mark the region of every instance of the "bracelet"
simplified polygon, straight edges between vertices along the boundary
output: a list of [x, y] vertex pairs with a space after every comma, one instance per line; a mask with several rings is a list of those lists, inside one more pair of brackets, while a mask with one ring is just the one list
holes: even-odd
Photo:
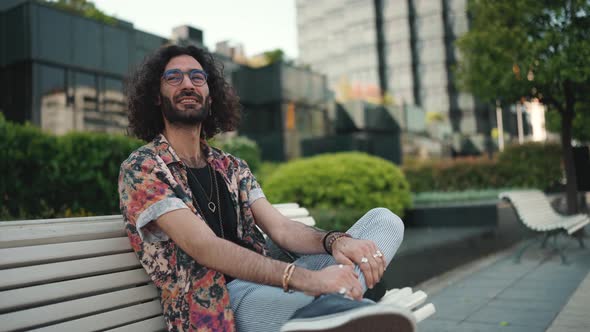
[[289, 292], [289, 282], [295, 268], [295, 264], [293, 263], [289, 263], [291, 264], [288, 264], [284, 271], [282, 281], [282, 287], [284, 291], [285, 292]]
[[322, 239], [323, 248], [327, 254], [331, 254], [331, 252], [328, 248], [326, 241], [326, 240], [331, 234], [338, 233], [338, 231], [333, 230], [328, 232], [327, 232]]
[[335, 242], [340, 239], [344, 237], [346, 237], [351, 238], [352, 236], [350, 234], [338, 232], [329, 238], [328, 241], [327, 247], [329, 255], [330, 254], [332, 254], [332, 248]]

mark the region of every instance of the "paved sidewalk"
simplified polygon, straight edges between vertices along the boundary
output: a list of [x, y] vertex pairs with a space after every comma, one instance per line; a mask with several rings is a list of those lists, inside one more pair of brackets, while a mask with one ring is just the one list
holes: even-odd
[[590, 331], [590, 273], [589, 273], [570, 299], [566, 305], [553, 322], [547, 332], [586, 332]]
[[[529, 248], [520, 263], [514, 263], [513, 256], [523, 243], [516, 247], [487, 266], [478, 266], [465, 273], [455, 272], [460, 278], [447, 286], [449, 280], [439, 281], [438, 292], [429, 290], [430, 300], [436, 307], [437, 313], [419, 325], [419, 331], [428, 332], [456, 331], [485, 332], [492, 331], [525, 332], [545, 331], [553, 324], [552, 331], [590, 331], [582, 324], [587, 324], [590, 311], [590, 249], [580, 249], [577, 241], [560, 236], [558, 244], [567, 246], [565, 252], [569, 261], [568, 265], [561, 264], [560, 257], [549, 249], [541, 249], [538, 244]], [[576, 326], [566, 325], [574, 318], [578, 318]], [[586, 233], [590, 232], [590, 227], [586, 227]], [[571, 296], [578, 288], [579, 292]], [[574, 329], [580, 325], [582, 329]]]

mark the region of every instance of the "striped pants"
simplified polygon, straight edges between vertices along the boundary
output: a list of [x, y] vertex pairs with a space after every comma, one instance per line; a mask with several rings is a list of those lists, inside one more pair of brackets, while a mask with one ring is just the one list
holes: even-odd
[[[312, 302], [315, 298], [301, 292], [285, 293], [281, 288], [235, 279], [227, 285], [233, 310], [235, 314], [236, 325], [238, 332], [266, 332], [279, 331], [281, 327], [296, 310]], [[346, 232], [355, 238], [372, 240], [385, 256], [388, 266], [393, 258], [403, 239], [404, 225], [399, 217], [387, 209], [383, 208], [376, 208], [369, 211]], [[322, 254], [302, 256], [295, 261], [296, 266], [314, 270], [318, 270], [336, 263], [331, 255]], [[364, 287], [363, 292], [367, 290], [364, 278], [357, 265], [356, 271], [360, 273], [361, 283]]]

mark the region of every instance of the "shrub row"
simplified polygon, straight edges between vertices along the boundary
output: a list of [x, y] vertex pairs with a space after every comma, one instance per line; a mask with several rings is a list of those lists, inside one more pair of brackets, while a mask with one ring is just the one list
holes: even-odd
[[406, 165], [402, 168], [413, 192], [438, 191], [459, 191], [477, 189], [508, 188], [537, 188], [543, 190], [550, 188], [559, 182], [562, 178], [561, 157], [561, 147], [556, 144], [532, 143], [509, 146], [502, 152], [492, 159], [484, 158], [470, 158], [445, 161], [428, 162]]
[[[142, 141], [122, 135], [110, 135], [101, 133], [75, 132], [61, 136], [55, 136], [42, 131], [38, 128], [28, 124], [23, 125], [9, 122], [0, 114], [0, 185], [0, 220], [6, 220], [32, 218], [47, 218], [65, 216], [120, 214], [117, 185], [120, 164], [134, 150], [144, 144]], [[260, 164], [260, 152], [255, 143], [238, 137], [215, 144], [227, 151], [245, 159], [255, 168]]]
[[346, 211], [348, 218], [337, 228], [344, 229], [351, 225], [359, 215], [374, 207], [386, 207], [402, 217], [405, 209], [409, 208], [411, 204], [411, 197], [408, 183], [400, 169], [392, 163], [383, 159], [362, 153], [352, 152], [326, 154], [294, 161], [281, 165], [265, 180], [264, 189], [267, 196], [271, 202], [296, 202], [321, 214], [325, 212], [328, 219], [342, 219], [340, 214], [329, 216], [334, 211]]

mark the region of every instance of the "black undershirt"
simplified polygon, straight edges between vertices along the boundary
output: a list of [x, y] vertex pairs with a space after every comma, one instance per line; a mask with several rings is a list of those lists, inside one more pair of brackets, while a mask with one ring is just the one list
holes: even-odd
[[[217, 186], [219, 190], [219, 207], [218, 205], [216, 189], [209, 173], [209, 166], [201, 168], [190, 168], [189, 173], [193, 173], [194, 177], [187, 173], [189, 187], [193, 194], [194, 201], [198, 206], [197, 211], [201, 212], [206, 222], [216, 235], [241, 246], [246, 248], [251, 249], [239, 240], [237, 236], [237, 219], [236, 210], [231, 198], [226, 184], [221, 174], [211, 169], [213, 174], [217, 179]], [[208, 207], [209, 202], [208, 198], [211, 193], [211, 186], [213, 186], [212, 202], [217, 206], [214, 213]], [[234, 279], [231, 276], [225, 275], [226, 282], [228, 283]], [[217, 209], [221, 210], [222, 223], [219, 220], [219, 211]], [[223, 224], [223, 237], [221, 231], [221, 224]]]

